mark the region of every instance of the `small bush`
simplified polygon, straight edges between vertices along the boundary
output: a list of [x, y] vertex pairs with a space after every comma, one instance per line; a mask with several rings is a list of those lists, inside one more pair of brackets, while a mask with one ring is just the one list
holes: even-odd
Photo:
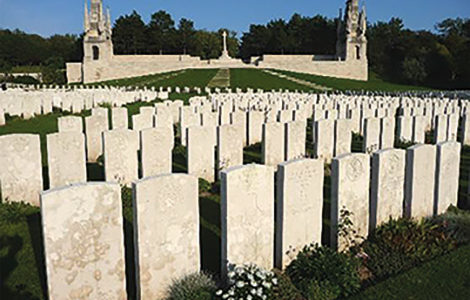
[[228, 278], [229, 284], [226, 290], [218, 290], [216, 294], [217, 299], [236, 299], [259, 300], [274, 299], [275, 286], [277, 288], [278, 280], [274, 272], [264, 270], [254, 265], [237, 266], [231, 265], [229, 267]]
[[362, 247], [352, 250], [364, 257], [364, 263], [371, 272], [375, 279], [382, 279], [409, 269], [422, 263], [444, 254], [455, 248], [456, 244], [455, 240], [443, 232], [442, 226], [425, 220], [418, 222], [408, 219], [390, 220], [390, 221], [377, 228], [361, 246]]
[[7, 224], [16, 224], [27, 220], [28, 216], [39, 213], [39, 207], [34, 207], [29, 204], [21, 202], [0, 202], [0, 222], [3, 222]]
[[278, 270], [273, 271], [278, 279], [278, 284], [276, 288], [275, 288], [273, 300], [304, 300], [301, 293], [300, 292], [294, 285], [289, 277], [285, 274]]
[[345, 253], [340, 253], [328, 247], [321, 247], [317, 245], [311, 245], [305, 247], [291, 263], [287, 268], [286, 272], [294, 284], [301, 292], [304, 297], [308, 299], [313, 299], [323, 294], [324, 299], [335, 299], [339, 297], [346, 297], [353, 294], [359, 290], [360, 286], [360, 279], [358, 270], [360, 265], [359, 260]]
[[435, 217], [430, 221], [435, 224], [439, 224], [441, 229], [448, 235], [457, 241], [457, 243], [461, 245], [470, 243], [470, 211], [461, 210], [453, 206], [451, 206], [445, 214]]
[[194, 273], [173, 282], [169, 289], [167, 300], [178, 300], [182, 299], [203, 300], [211, 300], [217, 288], [215, 283], [213, 279], [208, 275], [204, 273]]

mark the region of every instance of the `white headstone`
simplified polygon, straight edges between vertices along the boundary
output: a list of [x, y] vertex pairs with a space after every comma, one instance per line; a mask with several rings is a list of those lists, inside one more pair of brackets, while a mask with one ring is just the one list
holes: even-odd
[[173, 174], [147, 178], [134, 183], [134, 204], [135, 216], [134, 221], [135, 245], [137, 261], [136, 268], [138, 280], [137, 294], [139, 299], [166, 299], [168, 288], [174, 280], [199, 271], [200, 266], [199, 237], [199, 213], [198, 190], [198, 178], [183, 174]]
[[448, 208], [452, 205], [457, 207], [458, 201], [459, 179], [460, 169], [460, 158], [461, 144], [456, 142], [445, 142], [437, 144], [436, 184], [434, 214], [440, 214], [445, 213]]
[[167, 174], [172, 172], [172, 152], [174, 145], [174, 133], [172, 128], [164, 127], [159, 127], [155, 128], [145, 129], [140, 132], [141, 136], [141, 145], [142, 167], [143, 178], [163, 174]]
[[136, 131], [125, 129], [117, 130], [107, 131], [103, 133], [104, 161], [105, 178], [107, 182], [115, 182], [129, 186], [132, 182], [138, 179], [138, 159], [137, 154], [139, 147], [139, 133]]
[[44, 247], [48, 288], [49, 299], [116, 299], [123, 300], [127, 299], [126, 287], [124, 242], [121, 198], [119, 185], [106, 183], [87, 183], [51, 190], [41, 194], [41, 210], [44, 240]]
[[84, 134], [80, 132], [61, 132], [47, 135], [47, 149], [48, 161], [49, 183], [50, 189], [77, 183], [82, 183], [87, 181], [86, 163], [85, 142]]

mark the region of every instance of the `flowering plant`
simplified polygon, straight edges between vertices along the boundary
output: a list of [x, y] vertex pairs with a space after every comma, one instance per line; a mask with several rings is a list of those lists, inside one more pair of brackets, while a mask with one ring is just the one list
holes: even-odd
[[272, 299], [274, 292], [274, 288], [278, 285], [278, 280], [276, 276], [273, 272], [262, 269], [254, 265], [245, 265], [241, 266], [229, 265], [228, 280], [228, 287], [224, 290], [218, 290], [216, 293], [217, 299], [222, 299], [233, 300], [237, 299], [252, 300], [259, 300]]

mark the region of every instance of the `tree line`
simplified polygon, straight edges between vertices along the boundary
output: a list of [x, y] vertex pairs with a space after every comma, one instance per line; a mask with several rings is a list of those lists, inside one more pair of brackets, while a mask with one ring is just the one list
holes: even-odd
[[[294, 14], [289, 20], [277, 19], [264, 24], [251, 25], [247, 31], [238, 40], [236, 32], [224, 29], [213, 31], [196, 29], [193, 21], [185, 18], [180, 19], [177, 24], [167, 12], [159, 11], [151, 15], [150, 21], [146, 24], [137, 12], [119, 17], [115, 22], [113, 29], [114, 54], [185, 54], [210, 59], [219, 57], [222, 50], [222, 31], [228, 31], [228, 45], [230, 56], [247, 59], [265, 54], [334, 54], [336, 50], [336, 25], [338, 20], [318, 15], [311, 17]], [[371, 71], [381, 78], [393, 82], [441, 88], [463, 89], [470, 88], [470, 19], [448, 19], [436, 24], [434, 31], [415, 31], [405, 28], [402, 19], [393, 18], [389, 21], [369, 24], [367, 33], [369, 66]], [[57, 35], [47, 38], [29, 34], [20, 31], [0, 30], [0, 70], [8, 70], [16, 66], [35, 65], [48, 66], [50, 70], [63, 70], [65, 61], [82, 61], [82, 37], [73, 35]]]

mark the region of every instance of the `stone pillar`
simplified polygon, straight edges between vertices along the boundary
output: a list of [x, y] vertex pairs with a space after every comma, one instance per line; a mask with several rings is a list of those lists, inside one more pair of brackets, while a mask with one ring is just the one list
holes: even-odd
[[370, 206], [370, 231], [383, 223], [387, 222], [390, 218], [397, 219], [403, 216], [403, 208], [405, 181], [405, 167], [406, 151], [399, 149], [388, 149], [375, 152], [373, 156], [372, 163], [371, 199]]
[[405, 216], [416, 218], [428, 217], [433, 215], [434, 193], [435, 182], [436, 154], [436, 146], [420, 144], [411, 147], [407, 149], [406, 161], [405, 194]]
[[435, 199], [434, 210], [434, 214], [440, 214], [445, 213], [448, 208], [452, 205], [457, 207], [458, 201], [459, 179], [460, 171], [460, 158], [461, 144], [456, 142], [445, 142], [437, 144], [437, 153], [436, 176]]
[[189, 127], [187, 131], [187, 166], [188, 174], [204, 179], [210, 182], [213, 182], [215, 178], [215, 154], [216, 132], [213, 127], [193, 126], [195, 127]]
[[105, 176], [106, 182], [115, 182], [129, 186], [134, 181], [138, 179], [138, 154], [137, 154], [139, 147], [139, 133], [135, 130], [117, 130], [107, 131], [103, 133]]
[[276, 267], [281, 269], [289, 264], [303, 247], [311, 243], [316, 243], [321, 244], [323, 201], [324, 166], [322, 160], [304, 159], [285, 162], [279, 165], [279, 171], [277, 176], [277, 180], [276, 239], [276, 254], [275, 259]]
[[227, 264], [255, 264], [268, 270], [273, 268], [274, 246], [274, 168], [252, 164], [252, 165], [234, 167], [221, 172], [221, 240], [222, 244], [221, 265], [223, 276], [227, 271]]
[[25, 134], [11, 134], [9, 135], [0, 136], [0, 147], [1, 151], [0, 160], [0, 188], [2, 200], [6, 202], [23, 202], [28, 203], [34, 206], [39, 206], [39, 193], [43, 190], [42, 169], [40, 143], [40, 139], [39, 135]]
[[270, 123], [263, 124], [263, 133], [262, 152], [264, 166], [265, 165], [273, 167], [277, 167], [277, 165], [285, 160], [285, 135], [284, 124], [275, 122]]
[[51, 190], [41, 194], [41, 210], [48, 292], [50, 299], [77, 299], [85, 297], [91, 299], [127, 299], [126, 287], [124, 241], [120, 185], [107, 183], [87, 183]]
[[112, 108], [111, 115], [112, 113], [112, 128], [113, 130], [120, 129], [128, 129], [128, 112], [127, 108], [123, 107], [114, 107], [116, 108]]
[[236, 166], [243, 165], [243, 139], [242, 137], [243, 133], [240, 126], [234, 125], [222, 125], [217, 128], [218, 169], [219, 171], [228, 168]]
[[411, 142], [412, 140], [413, 127], [412, 126], [412, 117], [406, 116], [400, 116], [402, 117], [398, 117], [398, 135], [399, 139], [403, 142]]
[[285, 154], [285, 160], [291, 160], [295, 159], [304, 158], [306, 154], [306, 122], [302, 121], [296, 121], [294, 122], [289, 122], [285, 124], [285, 143], [286, 147]]
[[342, 211], [346, 211], [352, 214], [349, 217], [353, 224], [352, 226], [358, 236], [367, 237], [369, 228], [369, 197], [370, 175], [370, 155], [355, 153], [342, 155], [333, 159], [332, 166], [331, 185], [332, 189], [331, 200], [331, 216], [330, 220], [331, 228], [331, 245], [338, 248], [339, 250], [343, 250], [351, 246], [349, 242], [359, 242], [354, 236], [342, 237], [338, 235], [338, 225], [345, 220], [341, 219]]
[[380, 119], [374, 118], [368, 118], [364, 120], [364, 133], [363, 152], [369, 154], [371, 154], [376, 151], [379, 150], [380, 146]]
[[48, 161], [49, 183], [50, 189], [54, 188], [87, 181], [85, 142], [85, 138], [83, 133], [79, 132], [61, 132], [47, 135], [47, 149]]
[[334, 120], [320, 120], [315, 123], [315, 138], [314, 153], [317, 158], [324, 159], [327, 163], [331, 162], [333, 156], [334, 148]]
[[108, 117], [101, 114], [97, 114], [85, 118], [85, 128], [87, 151], [87, 162], [96, 162], [99, 156], [103, 155], [102, 132], [109, 130]]
[[58, 131], [61, 132], [77, 132], [82, 133], [83, 131], [83, 122], [81, 117], [75, 116], [66, 116], [64, 117], [59, 117], [58, 120]]
[[184, 174], [169, 174], [144, 179], [134, 183], [134, 193], [133, 202], [135, 213], [134, 222], [137, 282], [137, 299], [166, 299], [168, 288], [174, 280], [199, 271], [200, 267], [200, 255], [198, 185], [198, 178]]
[[340, 119], [335, 121], [335, 133], [334, 138], [335, 136], [334, 149], [334, 157], [344, 154], [351, 153], [352, 135], [352, 121], [348, 119]]
[[393, 117], [388, 117], [380, 119], [381, 125], [380, 148], [381, 149], [385, 149], [392, 148], [394, 147], [395, 133], [395, 118]]
[[143, 177], [157, 176], [156, 175], [172, 173], [172, 151], [174, 147], [174, 133], [172, 128], [164, 127], [159, 127], [155, 128], [145, 129], [140, 132], [141, 142], [142, 172]]

